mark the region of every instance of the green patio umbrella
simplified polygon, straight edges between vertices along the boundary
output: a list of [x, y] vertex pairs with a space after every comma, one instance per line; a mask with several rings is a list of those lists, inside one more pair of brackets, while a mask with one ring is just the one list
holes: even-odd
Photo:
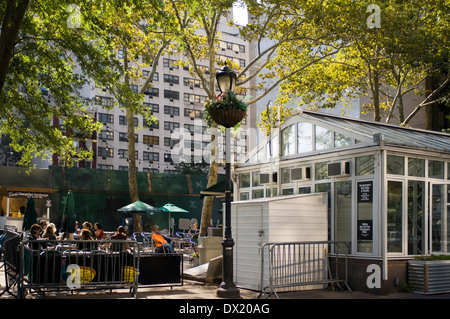
[[139, 200], [138, 200], [121, 208], [117, 210], [118, 212], [125, 213], [135, 213], [143, 215], [150, 216], [161, 211], [157, 208], [151, 205], [145, 203]]
[[29, 230], [32, 225], [37, 223], [37, 220], [38, 216], [35, 208], [35, 204], [33, 198], [30, 196], [28, 199], [24, 216], [22, 230], [24, 231]]
[[160, 210], [163, 212], [169, 213], [169, 230], [170, 228], [171, 213], [189, 213], [189, 211], [185, 210], [170, 203], [168, 203], [161, 207], [160, 206]]
[[65, 232], [70, 233], [74, 233], [75, 231], [75, 221], [76, 223], [75, 210], [74, 197], [72, 192], [70, 190], [67, 194], [66, 199], [64, 206], [63, 213], [63, 224], [62, 231]]
[[[226, 182], [227, 181], [223, 180], [205, 189], [200, 192], [200, 199], [202, 199], [206, 196], [214, 196], [218, 198], [225, 197], [225, 190], [226, 186], [225, 184]], [[231, 183], [231, 196], [233, 196], [233, 183]]]

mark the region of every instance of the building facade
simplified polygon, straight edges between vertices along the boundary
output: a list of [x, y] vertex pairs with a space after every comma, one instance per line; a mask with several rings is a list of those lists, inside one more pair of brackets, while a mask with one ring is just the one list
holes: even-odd
[[[192, 157], [191, 162], [200, 163], [204, 160], [209, 163], [211, 131], [207, 130], [207, 125], [203, 117], [204, 104], [208, 98], [201, 86], [200, 80], [191, 74], [188, 67], [179, 66], [178, 62], [184, 58], [180, 56], [166, 54], [160, 58], [151, 86], [146, 89], [144, 96], [144, 108], [156, 118], [157, 122], [147, 122], [141, 114], [134, 117], [134, 124], [137, 129], [135, 134], [136, 148], [136, 166], [138, 171], [142, 172], [165, 173], [178, 173], [174, 168], [178, 160], [175, 156], [182, 155], [186, 158]], [[115, 170], [128, 170], [128, 143], [126, 110], [119, 107], [110, 108], [118, 102], [106, 89], [86, 87], [81, 94], [95, 101], [90, 111], [96, 120], [103, 123], [103, 127], [91, 141], [79, 146], [94, 150], [95, 155], [92, 161], [84, 161], [77, 164], [81, 167]], [[245, 67], [249, 60], [249, 50], [248, 43], [239, 37], [237, 28], [228, 26], [224, 18], [219, 28], [221, 36], [218, 45], [217, 57], [222, 61], [231, 61], [241, 68]], [[233, 153], [238, 157], [243, 156], [248, 150], [248, 142], [247, 135], [251, 127], [256, 128], [256, 121], [248, 122], [249, 113], [241, 124], [241, 130], [235, 137]], [[206, 73], [214, 72], [218, 70], [208, 70], [209, 61], [198, 61], [198, 65], [204, 68]], [[219, 155], [224, 153], [224, 138], [219, 133]], [[52, 165], [65, 166], [58, 156], [54, 155]], [[138, 85], [132, 85], [132, 89], [137, 93], [142, 88]], [[141, 70], [144, 76], [150, 73], [150, 67]], [[54, 124], [60, 126], [56, 119]], [[119, 51], [119, 57], [123, 53]], [[217, 95], [220, 93], [217, 87]]]
[[450, 160], [450, 135], [447, 134], [383, 124], [307, 111], [297, 111], [283, 124], [270, 143], [264, 143], [249, 154], [247, 159], [236, 168], [237, 178], [233, 197], [244, 202], [272, 197], [324, 192], [328, 194], [328, 240], [349, 242], [349, 283], [353, 290], [371, 290], [366, 285], [368, 264], [379, 264], [382, 274], [382, 286], [375, 291], [386, 292], [394, 290], [399, 283], [407, 281], [406, 270], [408, 260], [417, 256], [433, 254], [446, 254], [450, 252]]

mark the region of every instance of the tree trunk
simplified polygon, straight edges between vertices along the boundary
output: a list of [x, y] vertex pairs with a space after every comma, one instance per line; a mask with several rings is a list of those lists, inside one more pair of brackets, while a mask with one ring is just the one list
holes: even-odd
[[[129, 165], [128, 169], [129, 189], [130, 199], [132, 203], [139, 200], [138, 190], [137, 186], [136, 167], [135, 139], [134, 115], [131, 106], [131, 101], [129, 97], [127, 97], [126, 102], [127, 135], [128, 137], [128, 158]], [[133, 232], [143, 232], [142, 220], [141, 216], [137, 214], [133, 214]], [[125, 47], [123, 48], [124, 56], [124, 70], [125, 78], [124, 76], [125, 84], [130, 88], [130, 81], [128, 73], [128, 67], [127, 48]]]
[[380, 111], [380, 102], [379, 98], [380, 94], [379, 89], [379, 77], [378, 72], [376, 69], [373, 73], [373, 85], [372, 94], [374, 110], [374, 121], [379, 122], [380, 122], [381, 118]]
[[[11, 60], [16, 39], [19, 33], [20, 27], [29, 5], [29, 0], [21, 0], [19, 1], [9, 0], [6, 5], [4, 17], [0, 35], [0, 94], [4, 86], [9, 69], [10, 60]], [[15, 5], [16, 1], [18, 3], [17, 8]]]
[[[217, 137], [215, 134], [211, 134], [211, 145], [212, 147], [211, 152], [210, 163], [210, 167], [208, 175], [208, 180], [207, 187], [210, 187], [216, 184], [218, 179], [218, 164], [216, 160], [217, 148], [215, 145], [217, 144]], [[211, 226], [211, 215], [212, 207], [214, 196], [205, 196], [203, 203], [202, 210], [200, 230], [199, 236], [206, 236], [208, 228]]]

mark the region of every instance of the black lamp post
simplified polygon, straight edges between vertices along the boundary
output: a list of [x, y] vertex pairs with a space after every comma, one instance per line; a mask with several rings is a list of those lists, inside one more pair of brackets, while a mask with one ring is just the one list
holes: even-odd
[[[225, 234], [223, 242], [222, 240], [223, 251], [222, 274], [222, 282], [217, 291], [217, 296], [227, 298], [240, 298], [240, 293], [233, 280], [233, 250], [234, 242], [232, 238], [231, 225], [231, 169], [230, 165], [231, 161], [231, 138], [230, 127], [226, 127], [226, 179], [225, 198], [226, 202], [225, 213]], [[216, 73], [216, 77], [219, 88], [222, 93], [226, 93], [229, 90], [233, 91], [236, 84], [236, 74], [227, 66], [223, 66], [220, 71]]]

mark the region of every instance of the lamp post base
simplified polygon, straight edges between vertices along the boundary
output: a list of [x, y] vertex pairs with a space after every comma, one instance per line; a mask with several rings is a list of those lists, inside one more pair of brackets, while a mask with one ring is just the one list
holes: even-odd
[[216, 293], [217, 297], [225, 298], [240, 299], [241, 297], [239, 289], [236, 286], [233, 282], [222, 282]]

